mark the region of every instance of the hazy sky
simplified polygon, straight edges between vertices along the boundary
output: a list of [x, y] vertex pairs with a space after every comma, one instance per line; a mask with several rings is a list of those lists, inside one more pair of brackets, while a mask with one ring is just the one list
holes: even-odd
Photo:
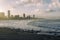
[[0, 0], [0, 13], [2, 11], [6, 13], [8, 11], [6, 10], [11, 10], [11, 14], [18, 14], [22, 15], [22, 13], [31, 14], [29, 15], [35, 14], [36, 16], [45, 17], [56, 17], [57, 18], [58, 17], [59, 19], [60, 15], [60, 0]]

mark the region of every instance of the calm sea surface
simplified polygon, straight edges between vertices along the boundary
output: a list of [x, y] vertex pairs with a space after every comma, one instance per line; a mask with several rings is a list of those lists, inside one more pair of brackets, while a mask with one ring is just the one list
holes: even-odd
[[0, 20], [0, 27], [5, 27], [16, 28], [27, 29], [32, 30], [30, 29], [37, 30], [50, 31], [55, 31], [56, 30], [60, 32], [60, 22], [58, 21], [40, 21], [28, 20]]
[[35, 30], [39, 30], [41, 28], [29, 25], [26, 25], [30, 22], [34, 20], [0, 20], [0, 27], [5, 27], [16, 28], [27, 29], [31, 30], [31, 29]]

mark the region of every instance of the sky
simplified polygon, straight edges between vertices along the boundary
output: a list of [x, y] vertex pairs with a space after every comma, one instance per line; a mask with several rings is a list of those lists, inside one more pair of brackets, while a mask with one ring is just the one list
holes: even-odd
[[0, 0], [0, 12], [5, 12], [7, 15], [7, 11], [10, 10], [12, 15], [17, 15], [15, 14], [23, 15], [21, 14], [26, 13], [26, 15], [33, 15], [34, 14], [38, 17], [53, 18], [60, 18], [60, 0]]

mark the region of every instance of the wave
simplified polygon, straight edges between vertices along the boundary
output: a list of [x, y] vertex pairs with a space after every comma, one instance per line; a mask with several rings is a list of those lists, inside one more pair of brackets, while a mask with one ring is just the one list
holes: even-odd
[[28, 25], [30, 25], [42, 28], [50, 30], [51, 28], [51, 30], [55, 30], [56, 32], [56, 30], [60, 32], [60, 21], [52, 20], [39, 20], [37, 21], [33, 21], [28, 23]]

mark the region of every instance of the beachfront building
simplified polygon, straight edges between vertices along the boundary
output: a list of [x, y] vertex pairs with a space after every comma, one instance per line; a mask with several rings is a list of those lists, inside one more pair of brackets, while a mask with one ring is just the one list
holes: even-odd
[[5, 17], [5, 13], [4, 12], [0, 12], [0, 19], [4, 19]]
[[18, 19], [20, 18], [19, 15], [14, 15], [16, 16], [13, 18]]

